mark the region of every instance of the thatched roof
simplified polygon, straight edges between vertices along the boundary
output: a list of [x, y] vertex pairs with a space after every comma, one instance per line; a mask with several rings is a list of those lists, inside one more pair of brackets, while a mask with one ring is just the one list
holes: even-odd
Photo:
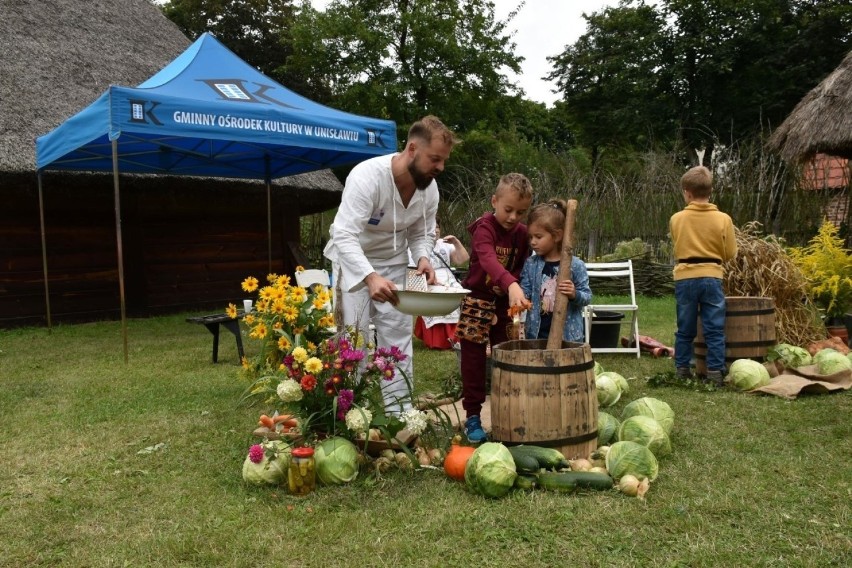
[[835, 70], [804, 97], [769, 139], [769, 147], [780, 152], [784, 159], [790, 161], [805, 161], [819, 152], [834, 156], [852, 158], [852, 52], [850, 52]]
[[[16, 0], [0, 2], [0, 174], [35, 172], [35, 140], [90, 104], [112, 84], [131, 86], [138, 85], [163, 67], [190, 45], [189, 39], [148, 0]], [[328, 169], [277, 180], [276, 186], [296, 189], [322, 203], [314, 203], [312, 209], [333, 207], [339, 201], [342, 185]], [[227, 180], [228, 185], [257, 186], [251, 182]], [[159, 183], [179, 183], [178, 178], [160, 178]]]

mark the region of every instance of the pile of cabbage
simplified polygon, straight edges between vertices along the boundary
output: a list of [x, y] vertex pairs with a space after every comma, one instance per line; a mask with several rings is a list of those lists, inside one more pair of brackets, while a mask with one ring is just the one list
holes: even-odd
[[[607, 469], [611, 476], [617, 479], [626, 474], [634, 475], [638, 478], [647, 477], [653, 480], [657, 472], [657, 459], [665, 456], [671, 453], [670, 434], [674, 424], [674, 412], [666, 402], [650, 397], [644, 397], [635, 400], [626, 405], [621, 414], [621, 421], [603, 410], [598, 413], [598, 446], [606, 449]], [[610, 457], [612, 449], [617, 447], [617, 452]], [[636, 444], [644, 449], [636, 449]]]

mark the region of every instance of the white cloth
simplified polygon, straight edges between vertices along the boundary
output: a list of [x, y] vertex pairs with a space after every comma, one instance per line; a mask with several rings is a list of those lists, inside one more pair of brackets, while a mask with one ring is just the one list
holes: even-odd
[[437, 212], [439, 197], [437, 185], [434, 181], [424, 190], [416, 190], [407, 207], [403, 206], [399, 192], [394, 182], [391, 164], [393, 154], [367, 160], [355, 166], [347, 178], [340, 206], [330, 229], [330, 239], [324, 250], [324, 256], [333, 262], [339, 262], [342, 270], [342, 287], [344, 291], [353, 291], [363, 286], [366, 276], [382, 267], [408, 265], [407, 250], [411, 249], [415, 261], [424, 256], [428, 258], [435, 241], [435, 216]]

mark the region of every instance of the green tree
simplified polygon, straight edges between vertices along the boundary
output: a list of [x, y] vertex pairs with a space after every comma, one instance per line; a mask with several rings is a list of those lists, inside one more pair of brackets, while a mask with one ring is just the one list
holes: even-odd
[[310, 80], [312, 89], [327, 89], [337, 106], [353, 112], [392, 117], [403, 127], [426, 113], [435, 113], [461, 133], [485, 121], [492, 127], [498, 123], [498, 109], [504, 97], [522, 92], [505, 77], [504, 68], [519, 72], [520, 57], [514, 55], [515, 45], [507, 33], [507, 22], [495, 19], [493, 2], [482, 0], [332, 0], [323, 12], [316, 12], [304, 1], [293, 34], [294, 53], [287, 63], [287, 69]]
[[696, 149], [705, 148], [704, 163], [709, 162], [716, 144], [729, 144], [752, 136], [781, 122], [804, 94], [837, 66], [852, 44], [852, 3], [846, 0], [665, 0], [648, 7], [642, 0], [622, 0], [620, 6], [587, 16], [587, 33], [561, 54], [551, 59], [555, 67], [550, 79], [556, 79], [572, 125], [582, 143], [593, 148], [627, 144], [634, 148], [646, 148], [649, 141], [642, 133], [667, 146], [678, 144], [690, 151], [694, 162]]
[[557, 89], [562, 92], [564, 105], [557, 105], [558, 112], [576, 134], [579, 143], [590, 148], [595, 162], [602, 147], [617, 147], [621, 146], [645, 148], [655, 140], [671, 140], [673, 133], [671, 110], [673, 104], [665, 85], [666, 73], [660, 71], [660, 65], [666, 58], [668, 52], [664, 18], [651, 6], [626, 7], [622, 5], [584, 16], [587, 22], [587, 31], [572, 45], [567, 46], [563, 53], [549, 58], [555, 69], [547, 78], [556, 81]]

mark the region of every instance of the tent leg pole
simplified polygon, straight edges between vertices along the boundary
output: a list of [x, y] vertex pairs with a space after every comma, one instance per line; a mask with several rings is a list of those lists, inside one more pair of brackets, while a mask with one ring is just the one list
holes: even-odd
[[39, 207], [41, 238], [42, 254], [45, 294], [46, 314], [47, 319], [48, 333], [52, 332], [52, 325], [50, 304], [49, 295], [49, 288], [48, 271], [46, 249], [46, 236], [44, 216], [44, 206], [42, 184], [42, 174], [40, 170], [37, 174], [37, 179]]
[[121, 320], [123, 343], [123, 353], [125, 365], [128, 363], [128, 345], [124, 280], [123, 261], [123, 248], [122, 241], [119, 179], [117, 139], [113, 139], [112, 144], [113, 174], [114, 182], [115, 220], [116, 227], [118, 270], [119, 276]]
[[271, 203], [271, 185], [270, 162], [270, 157], [265, 155], [266, 174], [265, 176], [267, 196], [267, 219], [268, 249], [268, 273], [272, 273], [272, 226]]

